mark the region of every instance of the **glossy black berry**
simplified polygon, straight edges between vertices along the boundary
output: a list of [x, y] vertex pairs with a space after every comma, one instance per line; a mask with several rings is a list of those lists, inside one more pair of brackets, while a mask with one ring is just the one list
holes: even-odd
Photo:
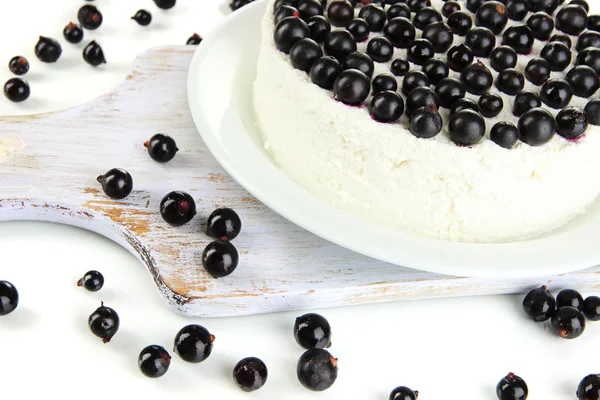
[[327, 12], [327, 16], [330, 22], [333, 26], [344, 27], [348, 25], [354, 18], [354, 8], [350, 2], [346, 0], [335, 0], [328, 5]]
[[11, 283], [7, 281], [0, 281], [0, 317], [11, 313], [17, 308], [19, 301], [19, 295], [17, 290], [15, 286]]
[[594, 296], [589, 296], [584, 300], [583, 307], [583, 313], [587, 320], [594, 321], [600, 321], [600, 297]]
[[390, 61], [393, 57], [394, 49], [392, 45], [389, 40], [384, 37], [375, 37], [368, 42], [367, 49], [367, 54], [376, 62], [382, 63]]
[[586, 65], [590, 67], [600, 74], [600, 49], [596, 48], [587, 48], [578, 53], [576, 61], [576, 65]]
[[95, 6], [91, 5], [84, 5], [79, 9], [78, 14], [78, 20], [82, 27], [91, 30], [97, 29], [101, 25], [103, 21], [103, 17], [101, 13]]
[[561, 109], [567, 106], [571, 101], [573, 94], [573, 90], [567, 81], [560, 79], [549, 79], [541, 86], [540, 95], [543, 103], [552, 108], [557, 109]]
[[321, 315], [313, 313], [308, 313], [296, 318], [293, 330], [293, 333], [297, 343], [302, 347], [306, 349], [327, 348], [331, 346], [331, 328], [329, 322]]
[[266, 383], [268, 376], [268, 371], [264, 362], [256, 357], [248, 357], [239, 361], [235, 366], [233, 370], [233, 377], [234, 381], [239, 388], [246, 392], [251, 392], [260, 389]]
[[418, 65], [422, 65], [428, 60], [434, 56], [434, 51], [433, 46], [428, 40], [422, 39], [416, 39], [408, 48], [407, 55], [407, 59], [411, 62]]
[[527, 385], [523, 379], [513, 373], [509, 373], [506, 377], [499, 381], [496, 388], [496, 393], [499, 400], [526, 400], [528, 396], [528, 389]]
[[536, 92], [525, 90], [515, 96], [514, 103], [513, 111], [513, 115], [519, 117], [531, 109], [541, 107], [542, 103], [540, 96]]
[[529, 81], [535, 85], [540, 86], [548, 80], [551, 74], [550, 65], [547, 61], [541, 58], [533, 58], [527, 63], [525, 70], [525, 76]]
[[493, 50], [490, 56], [490, 64], [492, 68], [499, 72], [506, 69], [511, 68], [515, 68], [518, 60], [518, 56], [516, 52], [511, 47], [505, 46], [500, 46]]
[[546, 285], [532, 290], [524, 298], [522, 305], [523, 309], [527, 316], [537, 322], [543, 322], [550, 319], [556, 308], [556, 300], [549, 290], [548, 292]]
[[[452, 115], [460, 111], [465, 110], [472, 110], [479, 113], [479, 108], [476, 102], [471, 99], [467, 98], [461, 98], [452, 103], [450, 109], [450, 115]], [[461, 81], [456, 80], [459, 82]]]
[[[567, 107], [557, 113], [556, 117], [557, 133], [568, 140], [574, 140], [578, 138], [586, 132], [588, 125], [587, 116], [584, 110], [578, 107]], [[567, 304], [579, 309], [581, 312], [581, 307], [573, 304]], [[578, 299], [578, 303], [582, 303], [583, 299]], [[565, 296], [563, 295], [562, 301]]]
[[587, 29], [598, 32], [600, 32], [600, 15], [589, 15], [588, 18]]
[[600, 87], [600, 79], [597, 73], [590, 67], [584, 65], [580, 65], [572, 68], [567, 74], [565, 78], [573, 90], [573, 95], [581, 97], [588, 98], [595, 94]]
[[179, 149], [177, 148], [175, 140], [169, 136], [159, 133], [152, 136], [149, 140], [144, 143], [144, 147], [147, 149], [148, 153], [153, 160], [164, 163], [169, 161], [174, 158]]
[[324, 43], [324, 49], [326, 54], [332, 56], [341, 61], [351, 53], [357, 51], [357, 45], [355, 40], [353, 36], [348, 31], [344, 30], [337, 30], [331, 32], [327, 37]]
[[476, 14], [475, 21], [476, 25], [487, 28], [496, 35], [502, 32], [508, 23], [508, 11], [505, 5], [496, 1], [491, 1], [483, 4], [478, 10]]
[[326, 390], [332, 386], [337, 378], [338, 365], [338, 360], [331, 355], [328, 351], [320, 348], [316, 348], [307, 351], [300, 357], [297, 366], [297, 377], [301, 384], [308, 389], [315, 391], [322, 391]]
[[571, 0], [569, 3], [569, 5], [577, 5], [581, 7], [588, 13], [590, 12], [590, 8], [589, 4], [587, 0]]
[[468, 93], [477, 95], [481, 95], [489, 91], [493, 84], [493, 77], [489, 69], [480, 60], [476, 63], [472, 64], [464, 69], [461, 73], [461, 79]]
[[547, 41], [551, 36], [554, 29], [554, 21], [551, 16], [550, 16], [544, 12], [537, 12], [529, 17], [527, 21], [527, 25], [530, 29], [534, 37], [539, 40], [543, 41]]
[[63, 30], [63, 35], [68, 42], [75, 44], [81, 42], [84, 36], [84, 32], [80, 25], [70, 22]]
[[580, 336], [584, 332], [586, 325], [585, 319], [583, 313], [574, 307], [564, 306], [556, 309], [551, 318], [551, 325], [555, 333], [561, 337], [567, 339], [574, 339]]
[[571, 62], [571, 52], [569, 48], [564, 44], [559, 42], [550, 42], [543, 47], [540, 54], [541, 58], [545, 59], [549, 63], [551, 71], [563, 71]]
[[555, 12], [559, 4], [559, 0], [529, 0], [530, 4], [530, 10], [533, 12], [537, 12], [541, 11], [545, 12], [550, 15]]
[[414, 70], [410, 71], [404, 76], [402, 84], [402, 93], [407, 96], [414, 88], [422, 86], [429, 86], [430, 82], [428, 77], [423, 72]]
[[27, 99], [30, 95], [30, 87], [27, 81], [21, 78], [11, 78], [5, 83], [4, 88], [4, 94], [6, 98], [13, 102], [21, 102]]
[[454, 1], [447, 1], [442, 7], [441, 12], [442, 10], [442, 15], [447, 18], [454, 12], [462, 10], [460, 4]]
[[343, 69], [342, 65], [334, 58], [330, 56], [325, 56], [315, 61], [310, 71], [310, 77], [312, 82], [322, 88], [329, 90], [333, 89], [334, 83], [337, 78]]
[[359, 18], [355, 18], [346, 28], [351, 34], [354, 38], [356, 42], [362, 42], [368, 39], [370, 32], [369, 28], [365, 20]]
[[360, 52], [355, 52], [348, 55], [343, 61], [342, 66], [344, 70], [350, 69], [354, 69], [358, 70], [362, 72], [370, 78], [373, 76], [374, 70], [374, 63], [372, 58], [368, 55], [364, 53]]
[[443, 79], [449, 77], [449, 66], [444, 61], [437, 58], [432, 58], [425, 62], [421, 70], [427, 75], [429, 79], [431, 84], [436, 85]]
[[276, 0], [274, 3], [273, 7], [273, 11], [275, 12], [282, 6], [287, 5], [285, 6], [290, 6], [296, 8], [297, 8], [298, 4], [299, 4], [299, 0]]
[[600, 33], [590, 31], [586, 31], [580, 35], [577, 41], [575, 49], [579, 52], [589, 47], [594, 48], [600, 48]]
[[274, 22], [276, 26], [282, 19], [289, 17], [293, 17], [300, 18], [300, 15], [297, 9], [291, 6], [283, 5], [285, 6], [282, 6], [275, 12], [274, 17]]
[[397, 121], [402, 115], [404, 111], [404, 102], [401, 96], [395, 91], [386, 90], [379, 92], [372, 97], [370, 108], [370, 116], [376, 121], [386, 123], [391, 123]]
[[323, 6], [320, 1], [316, 0], [300, 0], [297, 7], [301, 17], [305, 20], [309, 19], [311, 17], [318, 15], [323, 15], [324, 11]]
[[191, 324], [182, 328], [176, 335], [174, 342], [174, 347], [173, 351], [181, 357], [185, 361], [193, 363], [199, 363], [207, 359], [211, 354], [215, 337], [207, 329], [200, 325], [195, 324]]
[[588, 123], [596, 126], [600, 125], [600, 99], [595, 99], [588, 102], [585, 107], [584, 110], [586, 113], [588, 119]]
[[442, 119], [435, 104], [430, 105], [416, 110], [410, 115], [409, 122], [409, 131], [416, 137], [425, 139], [434, 137], [441, 132], [443, 123]]
[[163, 219], [169, 224], [175, 227], [181, 226], [191, 221], [196, 214], [196, 204], [193, 198], [188, 193], [181, 191], [172, 191], [165, 196], [161, 201], [160, 206], [160, 212]]
[[14, 56], [9, 62], [9, 69], [13, 74], [21, 76], [22, 75], [26, 74], [29, 70], [30, 66], [28, 61], [25, 57], [19, 56]]
[[239, 255], [237, 249], [227, 240], [215, 240], [208, 245], [203, 252], [202, 257], [202, 264], [205, 270], [214, 278], [221, 278], [230, 275], [237, 268], [239, 260]]
[[82, 278], [77, 281], [77, 286], [83, 287], [87, 290], [93, 292], [97, 292], [103, 287], [104, 283], [104, 277], [100, 272], [93, 270], [87, 272]]
[[414, 42], [416, 33], [415, 27], [407, 18], [397, 17], [387, 22], [387, 23], [384, 27], [384, 35], [395, 47], [402, 48], [407, 48]]
[[515, 25], [508, 28], [504, 31], [502, 38], [502, 44], [508, 46], [512, 48], [519, 54], [523, 54], [527, 55], [531, 53], [534, 42], [534, 36], [531, 30], [528, 26], [524, 25]]
[[130, 18], [135, 21], [140, 25], [143, 26], [147, 26], [151, 23], [152, 19], [152, 18], [151, 14], [147, 11], [142, 9], [142, 10], [137, 11], [135, 15]]
[[484, 119], [480, 114], [470, 110], [463, 110], [452, 115], [448, 126], [449, 136], [454, 143], [460, 146], [471, 146], [477, 144], [483, 137], [485, 132], [486, 126]]
[[395, 76], [402, 76], [406, 75], [409, 71], [410, 69], [410, 65], [407, 59], [399, 58], [393, 61], [390, 70]]
[[451, 69], [457, 72], [461, 72], [467, 67], [473, 63], [474, 55], [470, 48], [463, 44], [454, 46], [449, 49], [446, 60], [447, 63]]
[[550, 141], [554, 135], [556, 130], [556, 123], [552, 114], [545, 109], [541, 108], [534, 108], [524, 113], [520, 118], [517, 126], [519, 133], [519, 140], [532, 146], [540, 146]]
[[386, 22], [386, 14], [382, 7], [378, 6], [374, 4], [370, 4], [364, 7], [359, 11], [358, 17], [364, 19], [368, 26], [371, 32], [380, 32], [383, 28]]
[[588, 19], [586, 11], [582, 7], [575, 5], [567, 5], [558, 12], [556, 16], [556, 28], [559, 30], [571, 35], [577, 36], [583, 32], [587, 26]]
[[429, 0], [408, 0], [407, 3], [411, 11], [411, 12], [415, 13], [422, 9], [426, 7], [431, 7], [431, 1]]
[[436, 86], [435, 92], [438, 97], [438, 105], [444, 108], [450, 108], [459, 100], [464, 98], [466, 93], [465, 87], [461, 81], [457, 79], [453, 78], [445, 78], [440, 80]]
[[100, 45], [98, 45], [95, 41], [91, 41], [83, 50], [83, 57], [86, 62], [90, 65], [96, 67], [102, 64], [106, 63], [106, 61], [103, 50]]
[[510, 149], [517, 142], [518, 138], [518, 131], [517, 127], [513, 124], [509, 122], [505, 121], [500, 121], [493, 126], [490, 132], [490, 139], [495, 143], [501, 147], [506, 149]]
[[420, 30], [424, 30], [428, 26], [436, 22], [440, 22], [443, 20], [441, 15], [438, 11], [431, 7], [425, 7], [418, 11], [415, 15], [413, 19], [413, 23], [415, 27]]
[[189, 37], [186, 43], [186, 45], [198, 45], [202, 42], [202, 38], [199, 34], [195, 33], [191, 36]]
[[35, 47], [35, 53], [39, 60], [43, 62], [50, 63], [56, 62], [60, 57], [62, 53], [62, 48], [58, 41], [51, 38], [40, 36], [38, 41]]
[[562, 34], [554, 34], [549, 40], [549, 42], [559, 42], [564, 44], [570, 49], [572, 45], [572, 41], [569, 36]]
[[466, 36], [465, 44], [472, 50], [474, 56], [481, 57], [489, 57], [496, 44], [496, 38], [494, 34], [488, 29], [483, 27], [478, 27], [471, 30]]
[[126, 170], [118, 168], [112, 168], [103, 175], [98, 176], [97, 180], [101, 185], [105, 194], [113, 199], [122, 199], [128, 196], [131, 192], [133, 188], [133, 180], [131, 175]]
[[310, 38], [318, 43], [323, 43], [329, 34], [331, 30], [331, 26], [327, 19], [321, 15], [317, 15], [312, 17], [307, 20], [307, 24], [310, 30]]
[[398, 87], [397, 81], [395, 77], [389, 74], [383, 73], [378, 75], [373, 79], [372, 84], [372, 91], [374, 95], [380, 92], [387, 91], [393, 91], [393, 92], [397, 91]]
[[389, 396], [389, 400], [417, 400], [418, 396], [418, 391], [414, 391], [409, 388], [405, 386], [400, 386], [395, 388], [391, 391], [391, 392]]
[[522, 21], [527, 15], [529, 11], [529, 5], [527, 0], [512, 0], [507, 4], [508, 15], [509, 19], [516, 21]]
[[571, 289], [563, 289], [556, 297], [556, 302], [557, 308], [566, 307], [572, 307], [580, 311], [584, 310], [583, 309], [583, 303], [584, 301], [582, 295], [578, 291]]
[[161, 9], [169, 9], [173, 8], [176, 4], [176, 0], [153, 0], [157, 7], [158, 7]]
[[449, 26], [442, 22], [435, 22], [425, 27], [422, 34], [422, 38], [428, 40], [433, 46], [434, 51], [437, 53], [443, 53], [447, 51], [451, 46], [453, 42], [454, 38], [452, 30]]
[[414, 111], [418, 109], [429, 105], [434, 104], [439, 108], [440, 102], [439, 97], [432, 89], [428, 87], [422, 86], [414, 89], [410, 92], [406, 99], [406, 111], [408, 115], [411, 115]]
[[591, 374], [582, 379], [579, 384], [576, 393], [579, 400], [596, 400], [600, 399], [600, 374]]
[[241, 230], [242, 224], [241, 220], [237, 213], [232, 208], [219, 208], [212, 212], [209, 217], [207, 223], [207, 228], [206, 233], [213, 238], [224, 240], [233, 240], [238, 236]]
[[333, 91], [336, 99], [347, 105], [357, 106], [362, 104], [368, 96], [370, 92], [370, 80], [368, 76], [358, 70], [350, 69], [351, 70], [346, 70], [339, 74], [334, 84]]
[[411, 12], [409, 7], [407, 4], [401, 3], [397, 3], [388, 8], [388, 9], [386, 13], [388, 21], [389, 20], [390, 20], [397, 17], [402, 17], [410, 20], [411, 16]]
[[295, 43], [300, 40], [310, 36], [310, 30], [306, 22], [299, 18], [293, 17], [288, 17], [283, 19], [276, 25], [274, 33], [274, 41], [278, 50], [284, 53], [288, 54]]
[[291, 64], [295, 68], [305, 72], [309, 72], [314, 62], [323, 56], [323, 53], [319, 44], [310, 38], [304, 38], [296, 42], [291, 48], [289, 53]]
[[475, 13], [476, 13], [481, 6], [482, 5], [484, 4], [486, 0], [467, 0], [466, 3], [467, 9], [472, 12]]
[[482, 115], [487, 118], [493, 118], [499, 115], [503, 108], [504, 104], [502, 98], [496, 93], [489, 92], [482, 95], [479, 100], [478, 103], [479, 108]]
[[170, 365], [171, 357], [167, 351], [162, 346], [156, 345], [151, 345], [144, 348], [140, 353], [138, 359], [138, 367], [145, 376], [152, 378], [157, 378], [163, 376], [168, 370]]
[[232, 0], [229, 4], [231, 11], [235, 11], [255, 1], [253, 0]]
[[522, 73], [515, 69], [510, 68], [504, 70], [499, 73], [496, 81], [496, 85], [499, 90], [507, 94], [511, 95], [515, 95], [522, 91], [525, 83], [525, 79]]
[[109, 343], [118, 330], [120, 325], [120, 320], [116, 311], [109, 307], [104, 306], [103, 301], [100, 308], [98, 308], [89, 316], [88, 323], [90, 329], [94, 335], [102, 339], [102, 343]]
[[460, 11], [456, 11], [448, 17], [446, 22], [454, 34], [461, 36], [465, 36], [471, 30], [473, 25], [473, 21], [470, 15], [464, 12]]

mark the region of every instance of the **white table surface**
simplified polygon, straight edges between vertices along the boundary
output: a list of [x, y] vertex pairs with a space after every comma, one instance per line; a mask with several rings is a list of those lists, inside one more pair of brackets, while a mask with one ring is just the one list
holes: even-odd
[[[583, 336], [570, 342], [554, 336], [546, 326], [527, 321], [521, 310], [522, 296], [511, 296], [406, 302], [377, 305], [317, 310], [330, 320], [334, 336], [331, 351], [339, 360], [339, 379], [329, 391], [314, 394], [301, 387], [295, 376], [296, 361], [303, 351], [293, 340], [292, 328], [297, 312], [239, 318], [192, 320], [172, 313], [158, 294], [147, 271], [134, 257], [113, 243], [91, 233], [64, 226], [39, 223], [0, 223], [0, 278], [14, 282], [20, 293], [20, 305], [13, 314], [0, 318], [2, 395], [7, 398], [45, 398], [51, 394], [88, 399], [124, 398], [162, 399], [167, 398], [254, 399], [386, 399], [392, 387], [405, 384], [420, 391], [420, 399], [495, 399], [495, 385], [509, 370], [521, 375], [529, 385], [531, 399], [572, 399], [579, 380], [588, 373], [600, 373], [600, 323], [590, 323]], [[15, 105], [0, 97], [0, 115], [26, 114], [60, 109], [88, 101], [118, 84], [128, 72], [135, 55], [152, 45], [183, 44], [194, 31], [204, 35], [227, 12], [225, 0], [179, 0], [176, 9], [161, 13], [150, 0], [96, 0], [106, 20], [98, 31], [86, 33], [85, 41], [95, 37], [104, 48], [109, 64], [95, 71], [79, 58], [83, 44], [71, 45], [63, 41], [61, 31], [84, 2], [74, 1], [19, 0], [2, 3], [0, 15], [0, 59], [4, 63], [17, 54], [30, 58], [31, 70], [27, 77], [32, 86], [32, 96], [27, 102]], [[202, 364], [187, 364], [174, 355], [169, 373], [156, 381], [146, 378], [137, 370], [137, 355], [148, 344], [160, 344], [171, 350], [175, 333], [187, 323], [202, 323], [217, 337], [212, 356]], [[258, 356], [266, 362], [270, 373], [266, 386], [253, 394], [242, 393], [230, 380], [233, 365], [245, 356]], [[87, 318], [103, 300], [121, 316], [121, 328], [111, 343], [104, 345], [87, 328]], [[62, 59], [55, 65], [41, 65], [32, 53], [39, 34], [60, 38], [64, 50]], [[78, 278], [89, 269], [99, 269], [106, 277], [106, 285], [99, 293], [90, 293], [74, 285]], [[146, 29], [127, 19], [142, 6], [153, 12], [154, 22]], [[7, 67], [0, 67], [0, 80], [11, 77]]]

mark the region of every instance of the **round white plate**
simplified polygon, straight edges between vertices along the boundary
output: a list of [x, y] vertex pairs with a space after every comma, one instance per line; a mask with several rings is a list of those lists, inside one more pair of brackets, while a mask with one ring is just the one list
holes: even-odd
[[486, 244], [463, 243], [429, 239], [382, 227], [374, 222], [339, 210], [309, 193], [289, 178], [275, 164], [263, 148], [260, 134], [255, 126], [252, 95], [255, 67], [260, 39], [260, 22], [265, 10], [265, 1], [257, 1], [231, 14], [205, 38], [196, 53], [190, 67], [188, 86], [189, 105], [196, 125], [204, 141], [214, 156], [227, 172], [243, 187], [271, 209], [305, 229], [330, 241], [359, 253], [402, 266], [444, 274], [473, 277], [504, 278], [533, 277], [564, 273], [591, 267], [600, 263], [600, 246], [596, 235], [600, 230], [600, 208], [599, 201], [588, 213], [559, 231], [538, 239], [514, 243]]

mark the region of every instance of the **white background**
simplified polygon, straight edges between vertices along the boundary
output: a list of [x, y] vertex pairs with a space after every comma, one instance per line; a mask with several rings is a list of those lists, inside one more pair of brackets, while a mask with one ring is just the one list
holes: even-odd
[[[420, 391], [419, 399], [495, 399], [495, 383], [511, 370], [528, 381], [531, 399], [575, 399], [576, 384], [588, 373], [600, 373], [600, 324], [590, 323], [583, 337], [569, 342], [554, 336], [545, 325], [527, 321], [521, 309], [522, 296], [512, 296], [407, 302], [336, 309], [314, 310], [328, 317], [334, 333], [332, 352], [339, 360], [339, 379], [329, 391], [315, 394], [302, 388], [295, 376], [296, 361], [303, 351], [293, 340], [292, 327], [298, 312], [239, 318], [192, 320], [172, 313], [160, 297], [147, 271], [134, 257], [111, 242], [88, 232], [57, 225], [30, 223], [0, 223], [0, 278], [14, 282], [21, 295], [20, 305], [13, 314], [0, 318], [0, 341], [2, 398], [44, 398], [54, 394], [64, 398], [107, 399], [135, 398], [152, 399], [177, 398], [220, 399], [386, 399], [392, 387], [404, 384]], [[83, 2], [72, 0], [20, 0], [0, 3], [0, 62], [18, 54], [28, 57], [33, 67], [27, 76], [32, 86], [32, 98], [17, 106], [0, 97], [0, 115], [23, 114], [61, 109], [92, 99], [116, 86], [127, 73], [136, 54], [155, 45], [183, 44], [194, 31], [205, 35], [228, 11], [225, 0], [179, 0], [176, 9], [161, 13], [150, 0], [96, 0], [106, 20], [96, 32], [86, 32], [84, 43], [94, 37], [104, 48], [109, 64], [96, 70], [81, 61], [82, 44], [74, 46], [63, 41], [61, 32]], [[203, 323], [216, 337], [213, 355], [202, 364], [186, 364], [174, 354], [169, 373], [156, 381], [146, 378], [137, 370], [137, 355], [148, 344], [160, 344], [171, 350], [175, 333], [187, 323]], [[230, 380], [233, 365], [245, 356], [258, 356], [266, 362], [270, 373], [266, 386], [253, 394], [242, 393]], [[104, 345], [88, 331], [87, 318], [103, 300], [121, 316], [121, 328], [111, 343]], [[64, 55], [56, 65], [43, 65], [33, 56], [33, 47], [40, 33], [62, 40]], [[106, 286], [96, 294], [76, 287], [75, 282], [89, 269], [97, 269], [105, 274]], [[140, 27], [128, 18], [143, 6], [153, 13], [154, 21], [148, 28]], [[0, 80], [11, 77], [6, 67], [0, 67]]]

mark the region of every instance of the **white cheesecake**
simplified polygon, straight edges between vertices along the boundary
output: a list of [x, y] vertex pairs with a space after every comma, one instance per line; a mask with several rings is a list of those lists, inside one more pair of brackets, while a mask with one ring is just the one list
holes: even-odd
[[[589, 208], [600, 192], [600, 127], [590, 124], [579, 140], [568, 140], [558, 134], [541, 146], [533, 146], [519, 141], [508, 150], [490, 140], [490, 130], [497, 121], [508, 121], [516, 125], [519, 119], [512, 114], [514, 97], [491, 89], [502, 96], [504, 103], [503, 111], [494, 118], [485, 118], [486, 133], [479, 143], [463, 148], [450, 140], [448, 132], [449, 110], [439, 110], [445, 126], [437, 136], [427, 139], [418, 138], [409, 131], [406, 113], [395, 123], [380, 123], [371, 117], [369, 110], [370, 96], [361, 107], [352, 107], [334, 99], [333, 93], [314, 84], [307, 73], [293, 67], [287, 54], [278, 50], [274, 41], [274, 0], [270, 0], [262, 24], [262, 38], [257, 64], [257, 76], [254, 85], [254, 104], [258, 125], [264, 140], [264, 145], [275, 161], [289, 177], [316, 196], [342, 210], [413, 234], [446, 240], [472, 242], [497, 242], [525, 240], [545, 235], [564, 225]], [[521, 72], [529, 60], [546, 44], [536, 39], [532, 55], [520, 55], [517, 67]], [[375, 74], [390, 73], [390, 62], [375, 64]], [[569, 106], [584, 107], [590, 99], [573, 96]], [[395, 48], [393, 58], [406, 57], [406, 50]], [[563, 72], [552, 72], [552, 78], [564, 77], [570, 66]], [[432, 0], [433, 7], [439, 10], [444, 3], [439, 0]], [[465, 38], [454, 35], [454, 44], [462, 43]], [[540, 90], [527, 81], [524, 89]], [[358, 51], [365, 51], [366, 41], [358, 44]], [[599, 4], [592, 4], [591, 14], [599, 8]], [[572, 37], [574, 62], [576, 37]], [[421, 70], [421, 66], [411, 64], [411, 69]], [[450, 71], [450, 77], [460, 77], [458, 73]], [[554, 115], [559, 111], [545, 106]], [[483, 62], [489, 67], [489, 59], [481, 58]], [[402, 77], [398, 77], [398, 86], [402, 87]], [[478, 96], [466, 94], [475, 101]], [[491, 68], [495, 80], [498, 73]], [[372, 32], [370, 38], [381, 35]], [[442, 60], [446, 54], [436, 54]], [[459, 0], [464, 12], [465, 3]]]

